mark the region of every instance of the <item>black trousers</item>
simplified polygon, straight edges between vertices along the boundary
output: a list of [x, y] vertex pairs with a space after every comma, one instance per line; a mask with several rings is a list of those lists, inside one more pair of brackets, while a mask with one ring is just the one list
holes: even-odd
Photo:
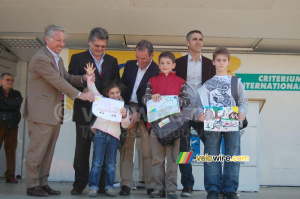
[[[90, 124], [88, 123], [77, 123], [76, 121], [76, 144], [74, 161], [73, 165], [75, 172], [75, 180], [72, 187], [76, 187], [84, 189], [88, 183], [89, 175], [89, 165], [90, 153], [91, 143], [94, 135], [92, 131], [91, 132]], [[104, 169], [105, 163], [104, 161], [103, 163], [100, 180], [99, 181], [99, 192], [105, 193], [105, 173]], [[104, 160], [105, 162], [105, 157]]]

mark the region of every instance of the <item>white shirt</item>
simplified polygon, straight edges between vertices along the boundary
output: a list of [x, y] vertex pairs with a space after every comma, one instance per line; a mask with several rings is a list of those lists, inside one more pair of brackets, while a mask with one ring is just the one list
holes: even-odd
[[198, 110], [197, 112], [198, 104], [199, 99], [200, 101], [199, 95], [197, 90], [202, 86], [202, 55], [200, 55], [199, 59], [195, 62], [189, 52], [188, 56], [187, 71], [187, 75], [186, 82], [187, 86], [186, 86], [188, 97], [189, 95], [190, 102], [189, 106], [183, 109], [183, 112], [186, 119], [193, 120], [198, 120]]
[[90, 50], [89, 48], [89, 51], [94, 60], [94, 61], [99, 72], [99, 74], [101, 74], [101, 70], [102, 70], [101, 66], [104, 61], [105, 52], [103, 53], [101, 58], [99, 62], [97, 60], [93, 55]]
[[148, 66], [142, 70], [139, 66], [138, 61], [136, 64], [138, 65], [138, 69], [136, 78], [132, 94], [130, 100], [130, 102], [137, 103], [138, 103], [138, 101], [136, 93], [138, 89], [142, 79], [144, 75], [148, 69], [150, 65], [152, 62], [152, 60], [151, 60]]
[[55, 61], [58, 72], [60, 73], [59, 67], [58, 64], [60, 58], [59, 54], [54, 53], [48, 46], [46, 46], [48, 50], [49, 50], [53, 57]]

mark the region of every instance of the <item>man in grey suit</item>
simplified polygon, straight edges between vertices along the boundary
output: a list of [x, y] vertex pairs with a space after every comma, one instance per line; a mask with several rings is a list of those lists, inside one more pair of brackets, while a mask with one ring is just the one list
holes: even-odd
[[36, 196], [60, 195], [60, 191], [54, 190], [48, 186], [48, 178], [56, 142], [59, 134], [60, 124], [63, 116], [62, 97], [62, 93], [73, 99], [77, 98], [90, 101], [94, 101], [94, 96], [91, 92], [82, 93], [72, 86], [81, 87], [87, 76], [76, 76], [68, 74], [64, 67], [63, 61], [59, 55], [65, 45], [65, 31], [62, 27], [51, 25], [45, 29], [44, 38], [45, 46], [40, 49], [33, 57], [29, 65], [27, 89], [27, 94], [24, 111], [24, 117], [28, 123], [28, 130], [30, 139], [28, 148], [26, 154], [26, 186], [28, 195]]

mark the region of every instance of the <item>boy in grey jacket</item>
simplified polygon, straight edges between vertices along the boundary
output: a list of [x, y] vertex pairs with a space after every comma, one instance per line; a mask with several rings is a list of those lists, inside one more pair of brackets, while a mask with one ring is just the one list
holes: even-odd
[[[229, 50], [223, 47], [217, 47], [213, 54], [213, 64], [216, 68], [216, 75], [207, 81], [205, 83], [199, 90], [200, 97], [199, 110], [200, 111], [199, 118], [200, 121], [204, 122], [205, 118], [204, 110], [204, 106], [221, 107], [239, 106], [239, 111], [238, 118], [240, 122], [244, 121], [248, 106], [248, 101], [245, 95], [244, 87], [240, 79], [238, 82], [238, 104], [236, 104], [235, 100], [231, 94], [231, 77], [227, 73], [227, 68], [230, 62], [230, 54]], [[204, 162], [204, 185], [208, 194], [206, 199], [217, 199], [218, 193], [223, 192], [228, 199], [234, 199], [238, 198], [236, 194], [239, 182], [239, 174], [240, 162], [224, 162], [224, 168], [222, 174], [222, 166], [221, 162]], [[204, 131], [205, 141], [206, 139], [205, 145], [204, 154], [211, 155], [220, 155], [220, 147], [222, 136], [224, 137], [225, 151], [225, 155], [234, 156], [240, 155], [240, 135], [239, 131], [227, 132], [222, 132]]]

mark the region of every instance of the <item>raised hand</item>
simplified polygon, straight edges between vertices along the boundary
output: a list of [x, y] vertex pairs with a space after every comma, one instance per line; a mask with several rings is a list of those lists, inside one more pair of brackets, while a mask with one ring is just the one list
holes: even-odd
[[84, 68], [86, 71], [88, 76], [94, 75], [94, 71], [96, 70], [96, 66], [94, 69], [93, 64], [94, 63], [90, 63], [90, 62], [85, 65], [88, 67]]

